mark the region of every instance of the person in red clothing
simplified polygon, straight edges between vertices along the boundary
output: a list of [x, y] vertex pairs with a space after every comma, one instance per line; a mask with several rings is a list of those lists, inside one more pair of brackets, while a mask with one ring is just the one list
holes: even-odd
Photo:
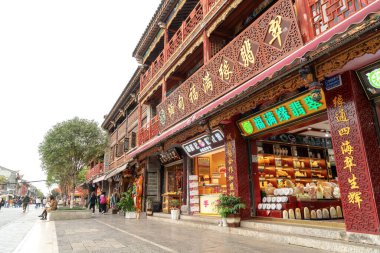
[[107, 200], [106, 193], [107, 192], [103, 191], [99, 198], [99, 202], [100, 208], [101, 213], [103, 214], [107, 212], [106, 207], [107, 209]]

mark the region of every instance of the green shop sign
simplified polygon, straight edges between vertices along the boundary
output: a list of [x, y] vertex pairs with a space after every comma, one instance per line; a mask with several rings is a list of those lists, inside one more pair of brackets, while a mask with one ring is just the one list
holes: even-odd
[[311, 96], [311, 92], [306, 93], [303, 95], [293, 99], [257, 114], [248, 117], [238, 121], [238, 125], [241, 131], [244, 136], [248, 136], [256, 134], [278, 126], [286, 124], [296, 120], [298, 120], [317, 113], [326, 109], [326, 104], [324, 95], [322, 90], [322, 97], [320, 101], [314, 101]]

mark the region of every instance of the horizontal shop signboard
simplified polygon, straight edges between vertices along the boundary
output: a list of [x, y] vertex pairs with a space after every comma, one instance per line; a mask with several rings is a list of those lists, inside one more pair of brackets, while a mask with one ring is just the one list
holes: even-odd
[[308, 92], [296, 98], [287, 101], [276, 106], [238, 121], [238, 126], [240, 130], [244, 136], [249, 136], [257, 134], [262, 132], [306, 117], [317, 113], [322, 111], [326, 109], [326, 103], [324, 95], [321, 89], [321, 98], [319, 101], [315, 101], [312, 99], [311, 92]]
[[159, 159], [162, 164], [166, 164], [182, 159], [179, 153], [176, 148], [173, 148], [163, 153], [159, 154]]
[[188, 155], [188, 156], [192, 157], [197, 156], [201, 154], [209, 152], [213, 150], [221, 147], [224, 146], [224, 136], [221, 130], [215, 130], [210, 134], [212, 135], [206, 134], [188, 142], [182, 145], [183, 148]]

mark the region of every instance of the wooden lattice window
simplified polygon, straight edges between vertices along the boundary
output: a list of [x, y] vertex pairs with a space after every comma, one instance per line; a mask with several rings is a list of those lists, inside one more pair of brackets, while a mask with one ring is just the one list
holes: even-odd
[[131, 137], [131, 148], [132, 148], [136, 147], [137, 141], [137, 134], [134, 132], [132, 132], [131, 135], [130, 139]]
[[124, 151], [124, 140], [121, 140], [116, 146], [116, 157], [119, 157], [123, 155]]
[[130, 138], [125, 138], [124, 141], [124, 152], [127, 152], [129, 150], [130, 142]]

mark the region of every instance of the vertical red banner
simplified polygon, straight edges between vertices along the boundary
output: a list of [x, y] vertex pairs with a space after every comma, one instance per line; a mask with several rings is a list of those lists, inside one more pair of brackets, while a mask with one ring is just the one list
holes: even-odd
[[367, 134], [362, 129], [361, 125], [366, 123], [360, 121], [358, 113], [359, 110], [354, 92], [353, 85], [357, 85], [353, 81], [354, 76], [349, 73], [345, 73], [342, 77], [343, 85], [332, 90], [326, 92], [326, 98], [328, 110], [328, 116], [331, 128], [331, 132], [340, 189], [345, 222], [347, 231], [378, 234], [379, 232], [379, 221], [374, 194], [367, 154], [363, 135]]

